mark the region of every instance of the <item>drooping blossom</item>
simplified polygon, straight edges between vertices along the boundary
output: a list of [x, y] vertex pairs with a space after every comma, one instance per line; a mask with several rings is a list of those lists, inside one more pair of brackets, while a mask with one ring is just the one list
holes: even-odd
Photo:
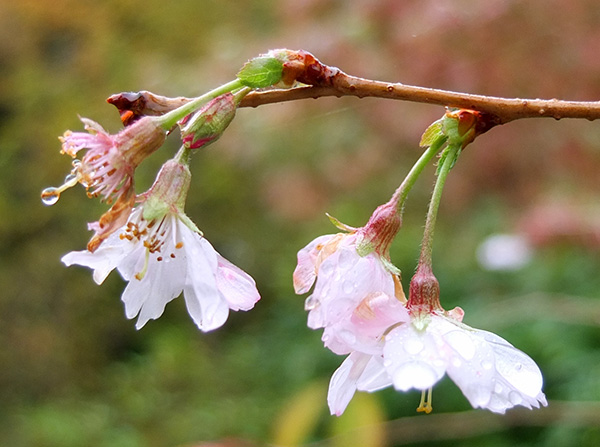
[[329, 390], [328, 401], [332, 414], [341, 415], [350, 401], [355, 391], [373, 391], [392, 385], [399, 391], [419, 390], [430, 395], [421, 402], [420, 411], [431, 411], [431, 388], [446, 374], [456, 383], [474, 408], [484, 408], [496, 413], [502, 413], [515, 406], [523, 406], [530, 409], [548, 405], [542, 389], [543, 381], [540, 369], [530, 357], [496, 334], [472, 328], [442, 313], [429, 314], [427, 321], [416, 321], [411, 315], [411, 322], [398, 324], [390, 328], [382, 342], [382, 353], [373, 355], [356, 351], [349, 355], [332, 377]]
[[347, 325], [355, 309], [364, 301], [377, 296], [393, 297], [404, 301], [404, 296], [398, 276], [398, 270], [389, 262], [388, 245], [400, 226], [399, 218], [394, 206], [387, 204], [378, 208], [366, 226], [358, 229], [341, 226], [349, 232], [320, 236], [298, 252], [298, 264], [293, 275], [295, 291], [299, 294], [306, 293], [314, 286], [314, 290], [305, 303], [305, 308], [309, 311], [308, 326], [313, 329], [324, 328], [323, 340], [326, 347], [339, 354], [346, 354], [355, 349], [355, 343], [361, 344], [361, 339]]
[[[378, 338], [380, 350], [359, 348], [353, 351], [334, 374], [330, 384], [328, 400], [332, 414], [342, 414], [356, 390], [370, 391], [391, 385], [399, 391], [418, 390], [422, 392], [421, 404], [417, 410], [429, 413], [432, 409], [431, 402], [432, 387], [446, 374], [456, 383], [474, 408], [484, 408], [497, 413], [503, 413], [508, 409], [518, 405], [530, 408], [548, 405], [542, 389], [543, 381], [541, 371], [531, 358], [502, 338], [492, 333], [472, 328], [462, 323], [464, 312], [458, 307], [446, 313], [439, 303], [439, 285], [429, 266], [421, 263], [411, 281], [409, 298], [406, 304], [402, 304], [403, 312], [383, 302], [370, 302], [371, 312], [355, 309], [350, 322], [358, 338], [366, 328], [375, 328], [384, 335]], [[395, 322], [389, 324], [390, 318], [395, 318]]]
[[161, 316], [167, 303], [183, 293], [188, 312], [198, 327], [205, 332], [222, 326], [228, 317], [229, 310], [250, 310], [260, 298], [254, 280], [246, 273], [222, 257], [203, 236], [183, 211], [191, 175], [187, 166], [173, 159], [164, 164], [152, 188], [140, 197], [141, 202], [132, 212], [125, 225], [105, 239], [94, 252], [87, 251], [71, 252], [61, 259], [67, 266], [78, 264], [92, 268], [94, 281], [100, 285], [115, 267], [128, 283], [122, 296], [127, 318], [138, 316], [136, 328], [140, 329], [150, 320]]

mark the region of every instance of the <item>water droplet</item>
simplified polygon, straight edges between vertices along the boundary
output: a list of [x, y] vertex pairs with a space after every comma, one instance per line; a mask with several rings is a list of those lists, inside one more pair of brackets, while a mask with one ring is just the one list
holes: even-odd
[[57, 188], [53, 187], [49, 187], [45, 189], [44, 189], [41, 194], [41, 199], [43, 204], [49, 206], [54, 204], [58, 201], [60, 197], [60, 193]]
[[319, 301], [314, 295], [310, 295], [305, 301], [304, 310], [309, 311], [314, 309], [319, 305]]
[[333, 268], [333, 264], [326, 259], [319, 267], [319, 268], [318, 272], [319, 276], [329, 276], [332, 272]]
[[503, 389], [502, 385], [498, 384], [496, 384], [494, 390], [495, 393], [498, 394], [502, 393]]
[[523, 367], [524, 366], [520, 363], [516, 363], [514, 367], [514, 368], [516, 371], [520, 371]]
[[510, 392], [508, 397], [510, 402], [514, 405], [519, 405], [522, 401], [523, 400], [521, 396], [518, 392], [513, 390], [513, 391]]
[[407, 353], [411, 355], [415, 355], [422, 351], [424, 347], [423, 343], [419, 340], [413, 338], [409, 338], [404, 344], [404, 349]]
[[73, 159], [75, 160], [72, 160], [72, 164], [73, 168], [78, 169], [81, 164], [81, 160], [77, 159]]
[[342, 249], [339, 256], [338, 260], [338, 264], [340, 269], [349, 269], [355, 262], [358, 256], [354, 250]]
[[493, 365], [493, 363], [492, 362], [488, 360], [485, 360], [481, 362], [481, 367], [482, 365], [483, 369], [488, 370], [492, 369]]
[[342, 284], [342, 290], [344, 294], [351, 294], [355, 289], [355, 285], [352, 281], [348, 280], [345, 280]]
[[388, 367], [392, 365], [392, 361], [388, 359], [386, 359], [385, 361], [384, 359], [383, 366], [387, 368]]

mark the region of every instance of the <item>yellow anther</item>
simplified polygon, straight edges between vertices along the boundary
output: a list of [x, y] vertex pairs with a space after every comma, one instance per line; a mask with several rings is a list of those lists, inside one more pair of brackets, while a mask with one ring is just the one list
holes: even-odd
[[432, 388], [427, 389], [429, 390], [423, 390], [421, 396], [421, 398], [419, 406], [416, 411], [419, 412], [424, 412], [427, 414], [431, 413], [433, 409], [432, 406]]

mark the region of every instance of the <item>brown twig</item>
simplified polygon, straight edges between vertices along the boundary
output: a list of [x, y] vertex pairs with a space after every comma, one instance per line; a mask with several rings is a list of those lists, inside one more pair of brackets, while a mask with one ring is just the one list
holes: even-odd
[[393, 83], [369, 80], [343, 74], [334, 85], [326, 87], [305, 86], [285, 90], [281, 89], [249, 93], [241, 103], [240, 107], [255, 107], [267, 104], [291, 101], [310, 98], [354, 96], [359, 98], [373, 97], [408, 101], [475, 110], [488, 113], [497, 117], [501, 124], [524, 118], [551, 117], [556, 119], [569, 118], [581, 118], [591, 120], [600, 119], [600, 101], [569, 101], [554, 99], [530, 99], [506, 98], [471, 94]]
[[[257, 107], [262, 105], [310, 98], [354, 96], [359, 98], [372, 97], [432, 104], [478, 111], [488, 115], [487, 119], [495, 125], [525, 118], [548, 117], [558, 119], [567, 118], [600, 119], [600, 101], [570, 101], [555, 99], [530, 99], [508, 98], [479, 95], [365, 79], [349, 75], [336, 68], [325, 65], [308, 52], [302, 51], [280, 50], [288, 53], [290, 60], [284, 64], [284, 80], [307, 85], [286, 89], [279, 89], [251, 92], [242, 101], [239, 107]], [[144, 114], [155, 115], [164, 113], [190, 100], [186, 98], [167, 98], [144, 91], [136, 93], [121, 93], [112, 96], [107, 100], [118, 108], [126, 125]]]

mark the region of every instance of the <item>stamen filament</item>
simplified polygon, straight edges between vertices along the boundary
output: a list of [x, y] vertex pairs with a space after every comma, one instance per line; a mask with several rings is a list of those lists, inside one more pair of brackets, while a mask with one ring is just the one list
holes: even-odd
[[144, 277], [148, 269], [149, 261], [150, 249], [146, 248], [145, 258], [144, 263], [144, 265], [143, 269], [139, 272], [134, 275], [136, 279], [141, 281]]
[[422, 390], [421, 398], [419, 406], [416, 411], [419, 412], [424, 412], [427, 414], [431, 413], [433, 409], [432, 406], [432, 389], [431, 387], [426, 390]]

